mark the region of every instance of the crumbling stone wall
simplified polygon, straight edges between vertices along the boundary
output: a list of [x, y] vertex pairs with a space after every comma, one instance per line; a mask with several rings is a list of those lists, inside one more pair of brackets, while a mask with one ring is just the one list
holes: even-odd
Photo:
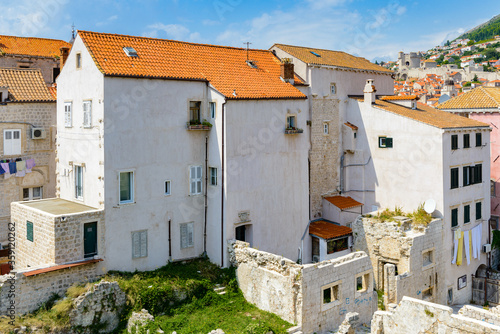
[[[342, 323], [346, 314], [350, 312], [358, 312], [360, 323], [369, 323], [373, 314], [377, 308], [377, 296], [373, 289], [373, 273], [369, 257], [363, 252], [352, 253], [338, 258], [313, 264], [301, 265], [280, 256], [260, 251], [249, 247], [248, 243], [232, 240], [229, 244], [230, 263], [237, 267], [237, 277], [239, 286], [247, 300], [262, 309], [273, 313], [290, 322], [297, 324], [304, 333], [323, 333], [337, 329]], [[325, 302], [323, 291], [329, 288], [337, 286], [330, 301]], [[357, 277], [363, 278], [363, 289], [357, 288]]]
[[[68, 288], [75, 283], [95, 281], [100, 275], [98, 264], [94, 263], [27, 277], [23, 275], [23, 272], [1, 276], [0, 285], [0, 315], [7, 315], [11, 313], [10, 309], [17, 315], [21, 315], [35, 310], [42, 304], [48, 300], [53, 294], [63, 295]], [[8, 297], [14, 293], [15, 297]]]
[[471, 314], [476, 315], [476, 311], [467, 310], [459, 314], [453, 314], [453, 310], [449, 307], [441, 305], [423, 301], [409, 297], [403, 297], [402, 301], [396, 309], [392, 311], [377, 311], [374, 316], [371, 325], [371, 334], [418, 334], [422, 333], [433, 334], [450, 333], [473, 334], [491, 334], [500, 332], [500, 326], [470, 317]]
[[384, 290], [384, 299], [386, 306], [390, 303], [398, 303], [405, 296], [446, 304], [446, 289], [444, 285], [443, 246], [442, 219], [435, 219], [427, 226], [413, 224], [410, 218], [402, 217], [395, 217], [394, 221], [386, 221], [382, 222], [373, 217], [360, 217], [352, 224], [354, 249], [366, 252], [370, 257], [374, 270], [377, 289]]

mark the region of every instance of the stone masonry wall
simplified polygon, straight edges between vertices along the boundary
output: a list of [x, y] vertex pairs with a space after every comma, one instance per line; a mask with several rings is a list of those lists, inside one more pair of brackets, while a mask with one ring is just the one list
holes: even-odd
[[[445, 304], [447, 291], [444, 285], [444, 267], [442, 263], [442, 235], [442, 220], [436, 218], [426, 227], [413, 224], [411, 220], [405, 217], [396, 218], [393, 222], [381, 222], [374, 218], [365, 217], [357, 219], [352, 225], [354, 238], [354, 249], [364, 251], [369, 255], [374, 269], [377, 288], [384, 291], [386, 303], [398, 303], [405, 296], [412, 297]], [[395, 274], [387, 275], [387, 264], [392, 264], [398, 269], [389, 270]], [[430, 251], [431, 257], [429, 263], [425, 255]]]
[[[15, 310], [15, 314], [19, 315], [34, 311], [43, 303], [47, 301], [53, 294], [63, 295], [68, 288], [75, 283], [95, 281], [100, 275], [98, 264], [94, 263], [46, 273], [27, 277], [23, 275], [23, 272], [1, 276], [0, 287], [0, 315], [4, 315], [8, 314], [11, 301], [14, 301]], [[14, 299], [8, 296], [14, 294]]]
[[458, 313], [466, 317], [486, 322], [493, 325], [500, 326], [500, 306], [495, 307], [488, 310], [479, 307], [475, 307], [470, 305], [465, 305], [460, 309]]
[[[229, 243], [230, 262], [237, 267], [237, 275], [239, 286], [247, 300], [262, 309], [273, 313], [290, 322], [295, 323], [300, 327], [304, 333], [324, 333], [338, 329], [348, 312], [359, 312], [361, 322], [368, 323], [377, 308], [377, 299], [376, 294], [373, 290], [373, 273], [369, 257], [363, 252], [352, 253], [335, 259], [314, 264], [299, 265], [283, 257], [249, 248], [249, 244], [234, 240]], [[324, 302], [323, 295], [325, 289], [330, 289], [333, 285], [337, 286], [335, 298], [328, 302]], [[363, 277], [364, 282], [363, 289], [357, 289], [356, 284], [357, 277]]]
[[38, 68], [41, 70], [44, 81], [48, 84], [54, 83], [53, 72], [53, 68], [60, 68], [60, 62], [59, 58], [39, 57], [16, 56], [8, 55], [0, 56], [0, 68], [19, 68], [18, 63], [22, 60], [30, 60], [29, 67], [32, 68]]
[[35, 159], [36, 166], [32, 172], [23, 177], [17, 177], [13, 176], [7, 179], [3, 176], [0, 176], [0, 192], [2, 196], [0, 203], [0, 242], [7, 240], [7, 224], [10, 220], [10, 203], [14, 201], [23, 201], [23, 188], [43, 187], [42, 192], [43, 198], [55, 197], [56, 178], [55, 175], [55, 145], [56, 123], [56, 102], [52, 103], [9, 103], [6, 105], [0, 105], [0, 122], [26, 122], [45, 129], [46, 133], [46, 139], [31, 139], [31, 125], [25, 124], [0, 123], [0, 133], [2, 137], [4, 129], [20, 129], [22, 142], [21, 154], [13, 156], [5, 156], [3, 151], [4, 147], [0, 144], [0, 159], [23, 158], [23, 160], [30, 158]]
[[[340, 138], [339, 115], [339, 99], [315, 98], [312, 99], [311, 141], [310, 160], [310, 186], [311, 218], [316, 218], [321, 217], [322, 207], [322, 196], [326, 194], [335, 193], [339, 184], [339, 168], [340, 164], [339, 151]], [[323, 126], [326, 120], [329, 126], [329, 134], [324, 134]]]
[[371, 325], [371, 334], [418, 334], [422, 333], [433, 334], [450, 333], [473, 334], [491, 334], [500, 332], [500, 326], [495, 325], [460, 314], [453, 314], [453, 309], [442, 305], [427, 302], [408, 297], [404, 297], [398, 307], [393, 311], [388, 312], [384, 311], [377, 311], [374, 316]]

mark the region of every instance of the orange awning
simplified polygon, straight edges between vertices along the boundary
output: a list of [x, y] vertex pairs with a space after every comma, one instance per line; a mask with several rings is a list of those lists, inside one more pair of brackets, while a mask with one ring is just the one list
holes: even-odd
[[309, 234], [328, 240], [352, 234], [352, 229], [346, 226], [342, 226], [332, 223], [325, 221], [321, 220], [317, 221], [311, 223], [309, 227]]
[[325, 197], [325, 201], [326, 200], [335, 206], [342, 210], [360, 206], [364, 205], [361, 203], [348, 196], [333, 196], [331, 197]]

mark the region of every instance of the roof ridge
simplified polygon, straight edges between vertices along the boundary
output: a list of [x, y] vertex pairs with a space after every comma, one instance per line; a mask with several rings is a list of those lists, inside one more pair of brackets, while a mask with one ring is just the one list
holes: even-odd
[[284, 46], [295, 47], [306, 49], [321, 50], [321, 51], [336, 52], [343, 53], [357, 58], [361, 58], [367, 60], [366, 58], [353, 55], [344, 51], [336, 50], [332, 50], [320, 48], [303, 46], [292, 45], [279, 43], [275, 43], [271, 48], [276, 45], [280, 45]]
[[478, 87], [481, 88], [488, 97], [489, 98], [493, 101], [493, 103], [497, 105], [497, 107], [500, 107], [500, 103], [492, 96], [490, 94], [486, 88], [493, 88], [493, 89], [496, 87], [486, 87], [480, 86], [482, 87]]
[[[243, 47], [237, 47], [220, 45], [200, 43], [183, 41], [170, 39], [166, 39], [151, 37], [141, 36], [137, 36], [122, 34], [110, 33], [79, 30], [77, 34], [84, 33], [102, 35], [106, 35], [120, 37], [124, 37], [133, 39], [152, 40], [160, 41], [165, 42], [172, 42], [176, 43], [203, 46], [231, 49], [246, 51], [247, 49]], [[249, 51], [259, 51], [269, 53], [273, 53], [269, 50], [263, 49], [254, 49], [250, 48]]]

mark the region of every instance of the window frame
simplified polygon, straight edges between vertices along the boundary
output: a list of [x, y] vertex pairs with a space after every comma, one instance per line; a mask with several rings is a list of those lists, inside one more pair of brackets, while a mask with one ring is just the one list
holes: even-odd
[[64, 126], [67, 128], [71, 128], [72, 126], [72, 103], [74, 102], [70, 101], [65, 101], [64, 104]]
[[391, 137], [383, 136], [379, 136], [378, 139], [378, 144], [379, 148], [393, 148], [393, 138]]
[[[85, 100], [82, 102], [83, 118], [83, 127], [86, 128], [92, 128], [92, 100]], [[86, 111], [86, 105], [88, 109]]]
[[[423, 251], [422, 252], [422, 268], [424, 269], [428, 269], [434, 265], [435, 263], [435, 257], [434, 252], [435, 248], [430, 248], [432, 249], [427, 249]], [[429, 256], [430, 262], [426, 262], [424, 261], [427, 253]]]
[[[132, 245], [132, 259], [136, 259], [149, 257], [148, 256], [148, 230], [146, 229], [144, 230], [132, 231], [131, 233]], [[134, 236], [138, 236], [138, 242], [139, 240], [138, 253], [135, 244]], [[143, 243], [145, 244], [144, 249], [145, 247], [145, 251], [143, 254]], [[145, 240], [144, 242], [143, 240], [143, 235]]]
[[451, 135], [451, 150], [457, 150], [459, 148], [458, 141], [458, 135], [454, 134], [456, 135]]
[[329, 133], [329, 124], [328, 122], [324, 122], [323, 125], [323, 133], [324, 135], [328, 135]]
[[[349, 249], [349, 234], [348, 236], [344, 236], [332, 239], [326, 240], [327, 246], [327, 254], [332, 254], [343, 251]], [[340, 244], [340, 242], [344, 242], [343, 240], [345, 240], [345, 247], [346, 248], [340, 247], [342, 244]], [[330, 249], [330, 243], [335, 243], [335, 246], [332, 246], [333, 250]], [[335, 250], [336, 246], [339, 246], [340, 249]]]
[[[338, 281], [333, 282], [326, 285], [322, 286], [320, 291], [321, 295], [320, 296], [321, 300], [320, 304], [322, 308], [322, 310], [327, 309], [331, 307], [341, 303], [342, 299], [342, 280], [338, 280]], [[330, 293], [330, 300], [327, 302], [325, 302], [325, 291], [329, 291]], [[335, 292], [336, 289], [336, 294]]]
[[[290, 129], [293, 130], [297, 129], [297, 117], [296, 115], [292, 115], [288, 114], [286, 120], [286, 129]], [[292, 120], [293, 120], [293, 122], [289, 122]]]
[[455, 189], [459, 188], [459, 169], [458, 167], [454, 167], [450, 169], [450, 189]]
[[[210, 179], [209, 185], [213, 186], [217, 186], [218, 182], [218, 171], [216, 167], [209, 167], [209, 181]], [[215, 171], [215, 176], [214, 174]]]
[[463, 135], [463, 148], [468, 148], [472, 147], [470, 145], [470, 133], [469, 135], [468, 133]]
[[337, 94], [337, 90], [336, 83], [331, 83], [330, 86], [330, 93], [331, 95], [335, 95]]
[[182, 223], [179, 225], [180, 231], [180, 248], [182, 249], [193, 248], [194, 246], [194, 222], [188, 222], [186, 223]]
[[77, 52], [75, 56], [75, 65], [76, 69], [81, 69], [82, 67], [82, 56], [81, 52]]
[[[203, 192], [203, 172], [202, 165], [193, 165], [189, 166], [189, 192], [190, 196], [201, 195]], [[193, 178], [193, 169], [196, 168], [196, 170]], [[198, 168], [200, 172], [200, 177], [197, 176], [198, 172]], [[195, 183], [195, 188], [193, 188], [193, 183]], [[199, 187], [199, 191], [197, 191], [198, 189]], [[193, 189], [195, 189], [194, 193]]]
[[[118, 200], [119, 205], [130, 204], [136, 203], [135, 202], [135, 170], [122, 170], [118, 171]], [[121, 198], [122, 187], [121, 180], [122, 174], [128, 174], [130, 175], [129, 182], [129, 199], [123, 200]]]
[[470, 205], [468, 204], [466, 205], [464, 205], [464, 224], [467, 224], [471, 222], [470, 211]]
[[34, 242], [34, 226], [33, 222], [27, 221], [26, 222], [26, 240], [31, 241], [29, 242]]
[[477, 147], [481, 147], [482, 145], [482, 133], [480, 132], [478, 132], [475, 134], [476, 140], [475, 146]]
[[490, 197], [496, 197], [496, 184], [495, 180], [491, 180], [490, 178]]
[[[372, 282], [373, 279], [371, 275], [370, 270], [367, 271], [359, 273], [354, 276], [354, 286], [355, 296], [357, 297], [365, 293], [369, 292], [373, 289]], [[362, 284], [362, 288], [358, 290], [358, 278], [361, 278]]]
[[475, 202], [475, 219], [478, 220], [482, 219], [482, 201], [477, 201], [479, 202]]
[[216, 113], [217, 115], [216, 108], [216, 102], [210, 100], [209, 105], [210, 118], [214, 120], [216, 119]]
[[[4, 129], [3, 134], [3, 155], [7, 156], [20, 155], [22, 154], [22, 129]], [[7, 139], [7, 134], [11, 134], [10, 135], [11, 138]], [[19, 138], [15, 138], [15, 134], [18, 134]]]
[[451, 208], [451, 228], [459, 227], [458, 226], [458, 207], [454, 207], [456, 208]]
[[[83, 166], [81, 165], [75, 164], [74, 167], [74, 174], [75, 194], [75, 199], [79, 200], [83, 200], [84, 198], [84, 183]], [[78, 178], [78, 176], [79, 175], [82, 177]]]
[[171, 194], [171, 180], [165, 180], [165, 185], [164, 192], [165, 196], [170, 196]]
[[[43, 199], [43, 186], [39, 186], [37, 187], [23, 188], [23, 194], [22, 198], [23, 201], [27, 201], [38, 200]], [[35, 188], [39, 188], [40, 190], [40, 195], [35, 197], [34, 194], [34, 190]], [[24, 196], [24, 191], [27, 190], [28, 190], [28, 197]]]
[[[200, 101], [196, 101], [192, 100], [194, 101], [189, 101], [189, 121], [191, 125], [201, 124], [202, 118], [201, 107], [202, 109], [202, 102]], [[197, 115], [193, 114], [196, 113]], [[197, 116], [195, 117], [192, 116]]]

